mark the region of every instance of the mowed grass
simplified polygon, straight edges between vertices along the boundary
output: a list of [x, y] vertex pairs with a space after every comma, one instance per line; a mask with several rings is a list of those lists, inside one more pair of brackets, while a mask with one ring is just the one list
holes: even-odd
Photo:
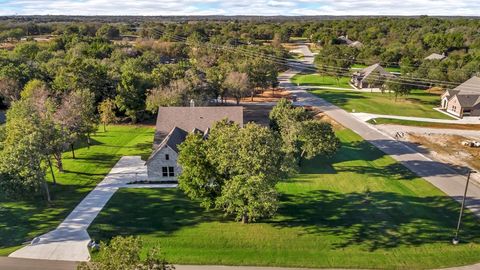
[[[138, 155], [147, 156], [151, 151], [154, 129], [149, 127], [131, 126], [110, 126], [105, 134], [102, 129], [92, 137], [92, 145], [88, 149], [85, 144], [79, 144], [75, 152], [77, 158], [73, 160], [70, 152], [64, 153], [64, 165], [65, 173], [60, 174], [56, 171], [57, 185], [53, 186], [50, 181], [50, 188], [53, 200], [51, 204], [47, 204], [41, 197], [30, 200], [15, 201], [2, 199], [0, 203], [0, 255], [7, 255], [20, 247], [25, 241], [29, 241], [33, 238], [54, 229], [82, 199], [91, 190], [99, 183], [121, 157], [125, 155]], [[51, 181], [49, 170], [47, 175]]]
[[431, 94], [423, 90], [413, 90], [408, 96], [399, 96], [396, 101], [393, 93], [365, 92], [326, 89], [317, 89], [310, 92], [350, 112], [361, 112], [377, 114], [432, 118], [443, 119], [454, 119], [433, 109], [440, 104], [440, 96]]
[[294, 83], [301, 86], [313, 86], [332, 87], [343, 88], [354, 89], [349, 85], [350, 77], [341, 77], [338, 79], [332, 76], [315, 74], [297, 74], [290, 80]]
[[376, 118], [368, 121], [369, 123], [377, 125], [386, 124], [399, 125], [410, 126], [427, 127], [431, 128], [448, 129], [452, 129], [473, 130], [480, 130], [480, 124], [459, 124], [437, 123], [431, 122], [415, 121], [398, 119], [380, 118]]
[[107, 240], [116, 235], [139, 235], [145, 240], [145, 249], [160, 246], [169, 262], [181, 264], [261, 265], [266, 266], [419, 269], [468, 264], [480, 261], [480, 223], [469, 212], [465, 215], [462, 231], [462, 244], [454, 246], [450, 243], [458, 216], [459, 204], [425, 181], [416, 177], [402, 166], [349, 130], [338, 131], [343, 147], [333, 159], [319, 158], [304, 162], [299, 175], [278, 185], [281, 203], [276, 218], [246, 225], [236, 222], [216, 211], [204, 211], [197, 202], [189, 200], [177, 189], [122, 189], [116, 193], [88, 230], [95, 240]]

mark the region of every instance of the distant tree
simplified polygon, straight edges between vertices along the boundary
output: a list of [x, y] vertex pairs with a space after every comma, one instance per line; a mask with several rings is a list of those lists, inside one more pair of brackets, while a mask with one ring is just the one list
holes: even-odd
[[14, 101], [18, 100], [20, 98], [21, 88], [19, 82], [13, 79], [9, 78], [0, 78], [0, 94], [3, 99], [9, 104]]
[[241, 99], [246, 96], [250, 93], [250, 85], [248, 75], [245, 73], [241, 73], [233, 71], [228, 74], [225, 80], [224, 85], [224, 86], [227, 90], [228, 95], [233, 96], [231, 97], [235, 98], [237, 104], [239, 104]]
[[149, 90], [147, 95], [146, 102], [146, 109], [151, 112], [154, 113], [158, 112], [159, 107], [164, 106], [180, 106], [185, 105], [187, 93], [190, 88], [189, 83], [183, 79], [170, 82], [167, 86], [163, 87], [159, 87]]
[[280, 33], [275, 33], [273, 38], [272, 41], [272, 46], [276, 48], [281, 48], [282, 44], [282, 37]]
[[118, 84], [115, 100], [119, 110], [124, 112], [134, 122], [138, 121], [139, 113], [145, 110], [145, 104], [147, 89], [151, 89], [152, 83], [150, 76], [144, 72], [144, 67], [138, 60], [130, 59], [121, 67], [121, 77], [119, 85]]
[[103, 241], [100, 245], [101, 248], [98, 256], [94, 262], [80, 263], [77, 268], [79, 270], [116, 270], [120, 269], [131, 270], [175, 270], [174, 266], [170, 264], [164, 259], [161, 258], [161, 254], [157, 248], [150, 249], [148, 252], [145, 260], [141, 260], [140, 255], [144, 241], [137, 237], [129, 236], [126, 237], [118, 236], [112, 239], [108, 244]]
[[404, 96], [409, 94], [412, 88], [412, 86], [407, 82], [401, 80], [403, 79], [396, 77], [392, 77], [388, 79], [387, 80], [385, 86], [387, 90], [388, 90], [394, 93], [395, 97], [395, 101], [397, 101], [398, 96]]
[[66, 130], [69, 138], [69, 142], [72, 152], [72, 157], [75, 158], [74, 143], [80, 138], [87, 138], [87, 142], [89, 143], [90, 135], [96, 131], [96, 122], [94, 102], [94, 96], [87, 90], [75, 90], [66, 95], [62, 100], [62, 104], [56, 112], [55, 117], [57, 123]]
[[35, 111], [35, 112], [39, 118], [40, 131], [39, 141], [43, 146], [42, 151], [50, 168], [54, 185], [57, 182], [54, 174], [50, 157], [52, 156], [55, 158], [57, 167], [60, 172], [64, 172], [62, 159], [62, 155], [68, 143], [68, 135], [67, 130], [55, 122], [55, 112], [57, 108], [54, 98], [50, 97], [50, 92], [45, 83], [37, 80], [31, 80], [26, 86], [21, 95], [23, 101], [27, 102]]
[[114, 123], [118, 120], [115, 114], [115, 102], [111, 99], [106, 99], [99, 104], [98, 109], [100, 116], [100, 120], [103, 124], [104, 132], [106, 132], [106, 126], [110, 124]]
[[356, 49], [346, 46], [332, 45], [323, 48], [315, 58], [314, 62], [320, 72], [335, 77], [338, 83], [341, 77], [348, 76], [349, 71], [355, 60], [357, 53]]
[[112, 25], [106, 24], [103, 25], [97, 30], [96, 35], [103, 38], [111, 40], [114, 39], [118, 39], [120, 36], [120, 32], [118, 28]]

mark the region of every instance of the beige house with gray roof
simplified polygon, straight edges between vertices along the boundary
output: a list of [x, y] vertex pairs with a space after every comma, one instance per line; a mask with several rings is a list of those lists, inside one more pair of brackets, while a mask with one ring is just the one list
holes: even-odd
[[207, 136], [210, 128], [216, 122], [225, 119], [227, 119], [243, 126], [243, 107], [239, 106], [214, 106], [210, 107], [160, 107], [157, 118], [156, 129], [154, 139], [154, 151], [146, 162], [147, 168], [148, 180], [153, 181], [177, 181], [178, 176], [181, 172], [181, 169], [177, 162], [179, 151], [178, 147], [186, 138], [189, 133], [194, 132]]
[[355, 87], [360, 88], [377, 88], [381, 87], [386, 79], [395, 76], [384, 69], [379, 63], [372, 65], [358, 71], [352, 74], [351, 82]]
[[456, 116], [461, 118], [467, 116], [480, 116], [480, 78], [475, 76], [455, 88], [450, 90], [446, 90], [441, 97], [441, 107], [449, 113]]

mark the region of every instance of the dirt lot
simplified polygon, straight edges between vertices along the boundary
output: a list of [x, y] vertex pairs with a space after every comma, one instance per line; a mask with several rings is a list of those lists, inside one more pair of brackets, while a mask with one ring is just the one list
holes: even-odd
[[[259, 93], [254, 96], [252, 101], [252, 97], [246, 97], [244, 98], [239, 102], [244, 103], [249, 103], [254, 102], [252, 103], [265, 102], [276, 102], [280, 99], [282, 98], [291, 99], [291, 94], [284, 90], [280, 89], [276, 89], [275, 91], [269, 90], [264, 91], [263, 93]], [[231, 99], [226, 99], [233, 102], [235, 100]]]
[[[469, 168], [479, 171], [480, 169], [480, 148], [474, 148], [462, 145], [462, 142], [471, 140], [471, 138], [458, 135], [427, 134], [426, 134], [407, 133], [403, 140], [410, 142], [424, 150], [424, 154], [435, 160], [449, 164], [455, 169], [460, 172], [466, 174]], [[477, 174], [471, 177], [480, 183], [480, 176]]]

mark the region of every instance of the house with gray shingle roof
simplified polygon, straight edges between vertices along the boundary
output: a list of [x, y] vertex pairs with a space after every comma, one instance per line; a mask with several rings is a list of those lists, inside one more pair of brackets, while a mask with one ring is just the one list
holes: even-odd
[[[352, 74], [351, 83], [355, 86], [359, 88], [377, 88], [383, 86], [380, 84], [383, 84], [382, 79], [386, 79], [390, 77], [395, 76], [384, 69], [379, 63], [372, 65], [356, 72]], [[377, 83], [374, 82], [377, 81]]]
[[462, 84], [451, 90], [447, 90], [442, 94], [441, 99], [441, 105], [443, 109], [452, 114], [458, 117], [471, 116], [480, 116], [480, 77], [475, 76]]
[[177, 181], [178, 176], [181, 172], [181, 169], [177, 162], [179, 150], [178, 146], [185, 140], [189, 133], [197, 133], [201, 134], [206, 138], [212, 125], [216, 122], [225, 119], [227, 119], [243, 126], [243, 107], [239, 106], [214, 106], [210, 107], [160, 107], [157, 118], [156, 129], [154, 139], [154, 151], [146, 162], [148, 178], [151, 181]]

